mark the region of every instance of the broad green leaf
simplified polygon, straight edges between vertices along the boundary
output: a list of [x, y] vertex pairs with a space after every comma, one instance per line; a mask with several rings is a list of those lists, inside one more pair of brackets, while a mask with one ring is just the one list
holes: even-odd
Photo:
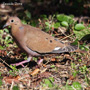
[[3, 30], [8, 33], [9, 33], [9, 30], [6, 28]]
[[88, 29], [84, 29], [80, 31], [78, 31], [74, 30], [74, 32], [76, 36], [77, 39], [79, 40], [83, 38], [83, 37], [87, 38], [89, 37], [85, 37], [85, 36], [90, 34], [90, 30], [87, 28]]
[[68, 17], [63, 14], [60, 14], [56, 16], [57, 18], [57, 20], [62, 21], [67, 21], [68, 19]]
[[45, 22], [45, 25], [50, 26], [49, 22]]
[[14, 90], [20, 90], [18, 86], [14, 86], [13, 89]]
[[0, 50], [4, 50], [4, 47], [0, 45]]
[[57, 22], [54, 24], [54, 28], [58, 29], [56, 28], [60, 27], [60, 24], [61, 23]]
[[83, 24], [76, 24], [75, 26], [75, 30], [79, 30], [78, 31], [86, 28], [85, 27]]
[[27, 25], [26, 24], [28, 23], [24, 20], [21, 20], [23, 24]]
[[77, 90], [81, 90], [81, 88], [82, 88], [80, 83], [78, 82], [73, 82], [72, 86]]
[[62, 21], [61, 24], [61, 25], [66, 27], [67, 25], [68, 27], [68, 23], [66, 21]]
[[73, 23], [73, 19], [69, 16], [63, 14], [59, 14], [55, 17], [57, 17], [57, 20], [63, 22], [61, 21], [65, 21], [70, 24]]

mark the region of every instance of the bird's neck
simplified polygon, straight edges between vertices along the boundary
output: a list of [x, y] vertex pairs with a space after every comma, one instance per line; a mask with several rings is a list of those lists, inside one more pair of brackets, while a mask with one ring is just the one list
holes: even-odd
[[18, 27], [13, 26], [11, 29], [11, 35], [16, 39], [19, 41], [21, 41], [23, 36], [24, 36], [25, 32], [24, 31], [24, 26], [23, 25], [21, 26], [16, 26]]
[[13, 37], [17, 37], [19, 32], [19, 26], [12, 26], [11, 31], [11, 33]]

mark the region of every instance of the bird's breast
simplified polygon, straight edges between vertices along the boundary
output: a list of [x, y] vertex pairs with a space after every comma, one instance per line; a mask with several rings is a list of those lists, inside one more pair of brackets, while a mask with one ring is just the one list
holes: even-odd
[[24, 37], [23, 32], [19, 32], [21, 31], [17, 29], [12, 29], [11, 31], [11, 35], [18, 41], [22, 41]]

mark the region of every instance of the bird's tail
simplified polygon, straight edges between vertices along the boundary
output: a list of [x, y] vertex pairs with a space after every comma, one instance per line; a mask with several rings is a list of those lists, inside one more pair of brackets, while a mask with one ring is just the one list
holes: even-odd
[[73, 52], [77, 50], [79, 48], [77, 46], [69, 45], [61, 49], [61, 51], [68, 52]]
[[73, 52], [77, 50], [79, 48], [76, 46], [68, 45], [64, 47], [57, 50], [53, 50], [53, 53], [58, 53], [69, 52]]

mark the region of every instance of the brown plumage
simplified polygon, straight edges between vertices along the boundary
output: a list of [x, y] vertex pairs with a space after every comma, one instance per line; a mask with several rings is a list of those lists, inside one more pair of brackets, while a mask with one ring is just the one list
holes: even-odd
[[26, 25], [22, 24], [21, 20], [17, 17], [10, 17], [7, 22], [4, 26], [4, 27], [9, 26], [11, 26], [11, 34], [15, 40], [18, 46], [24, 50], [28, 55], [29, 56], [28, 60], [29, 62], [31, 58], [29, 57], [34, 56], [38, 56], [44, 54], [42, 55], [46, 54], [55, 53], [70, 52], [74, 51], [78, 48], [74, 46], [67, 45], [61, 42], [48, 34], [42, 31], [41, 30], [41, 29], [33, 27], [29, 25]]

